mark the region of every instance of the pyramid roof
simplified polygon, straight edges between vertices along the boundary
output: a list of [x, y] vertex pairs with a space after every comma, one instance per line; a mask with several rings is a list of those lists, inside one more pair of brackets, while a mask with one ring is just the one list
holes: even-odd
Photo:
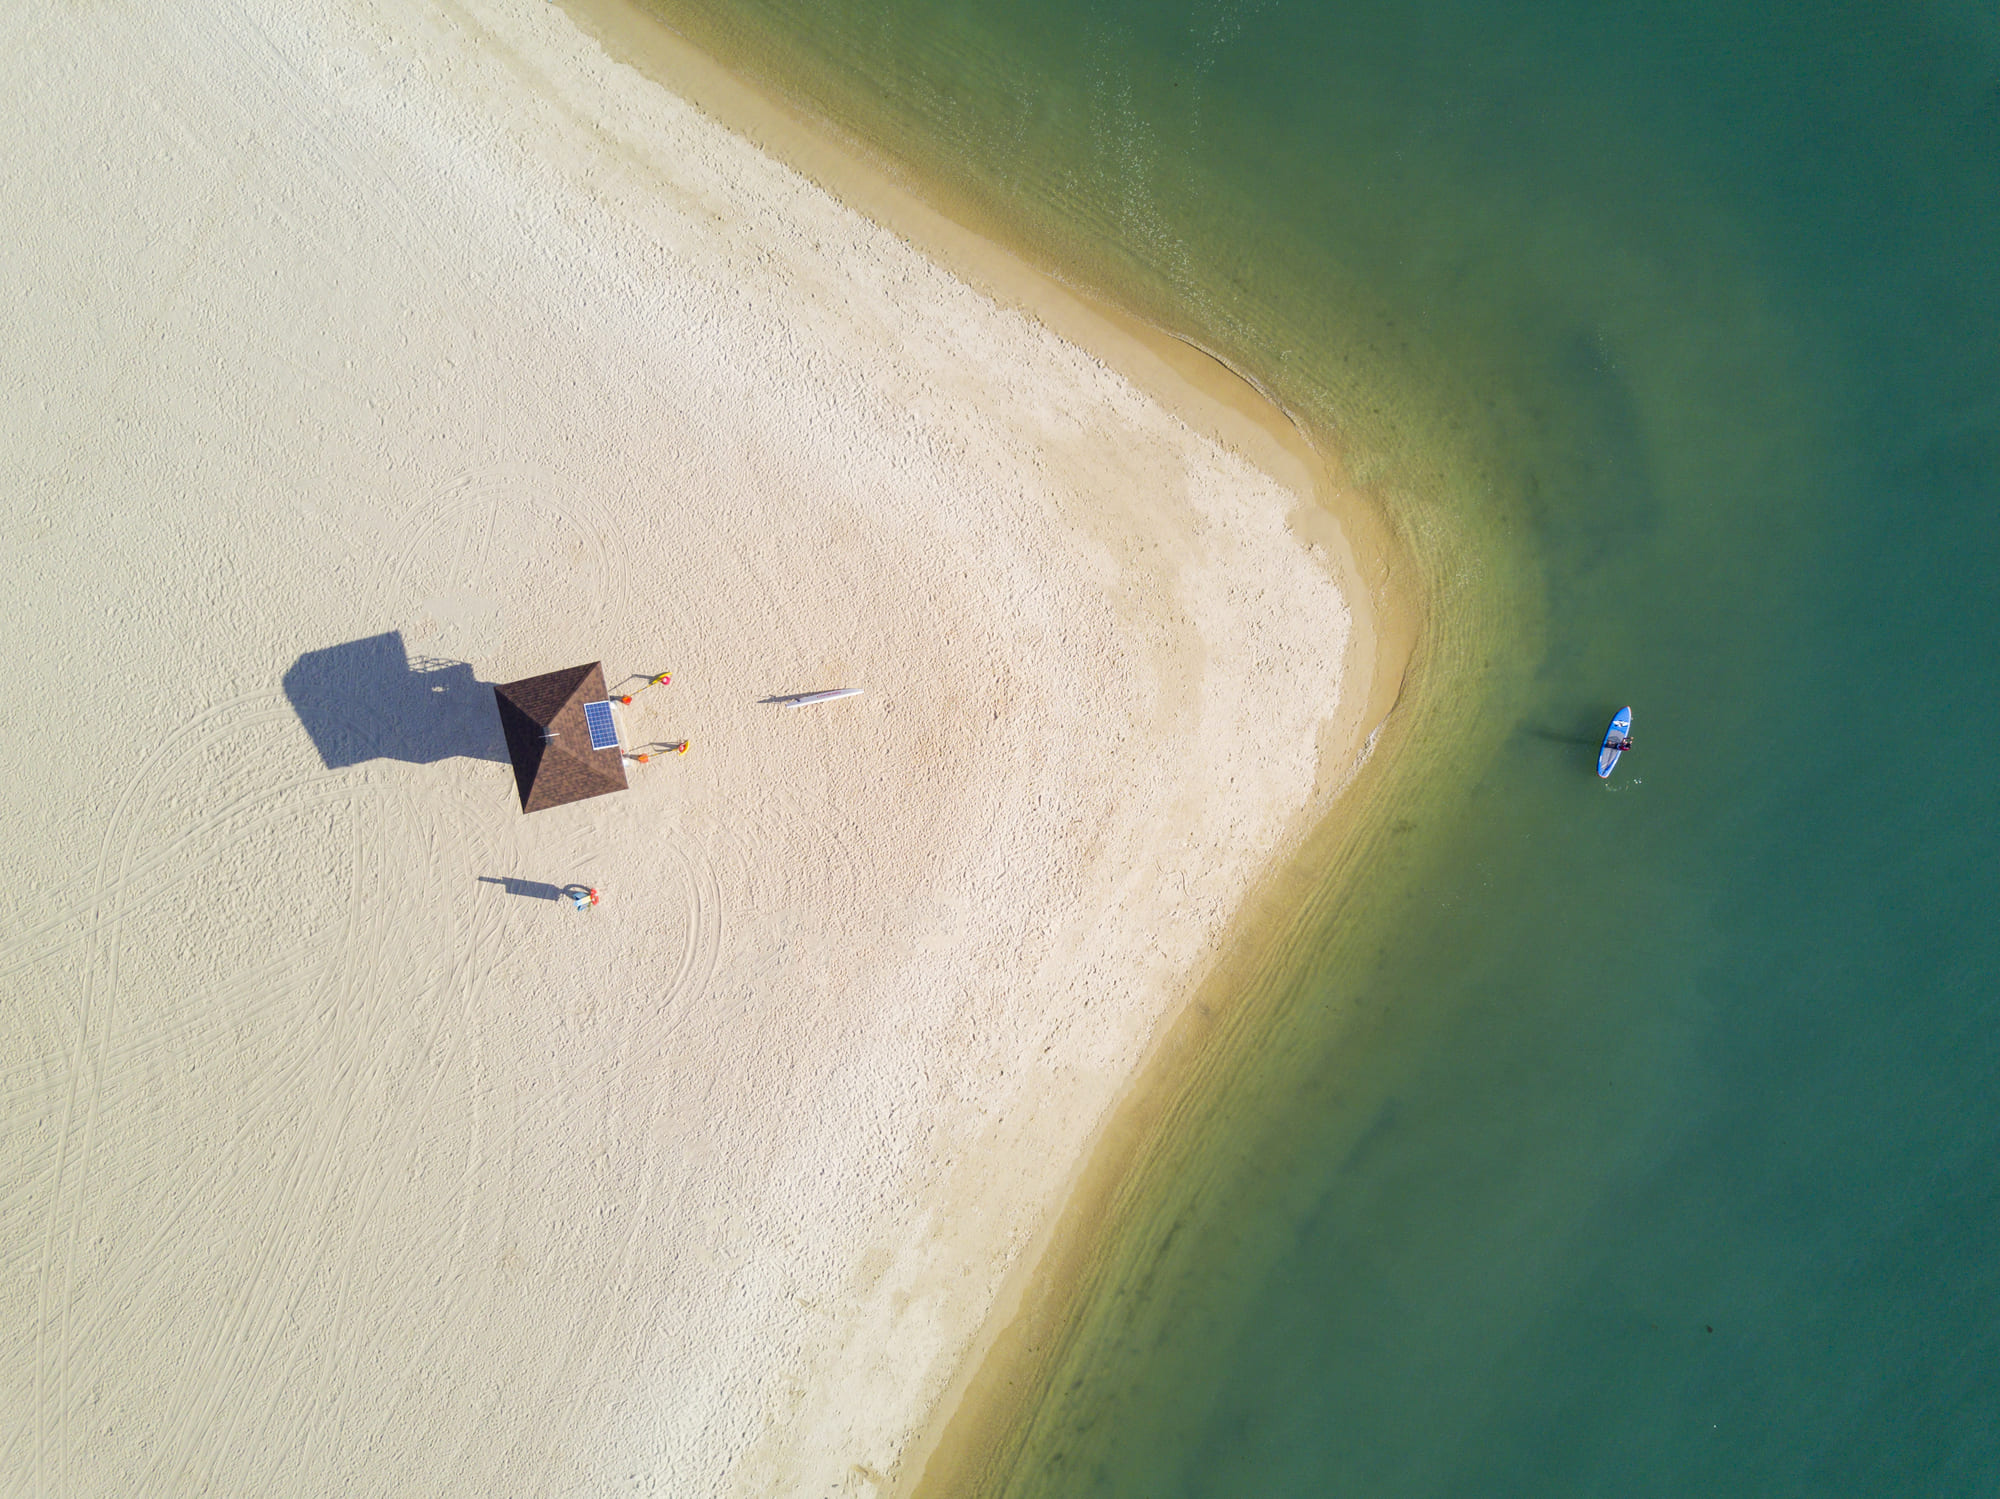
[[593, 751], [583, 705], [608, 699], [601, 663], [592, 662], [493, 687], [524, 814], [628, 788], [621, 749], [616, 745]]

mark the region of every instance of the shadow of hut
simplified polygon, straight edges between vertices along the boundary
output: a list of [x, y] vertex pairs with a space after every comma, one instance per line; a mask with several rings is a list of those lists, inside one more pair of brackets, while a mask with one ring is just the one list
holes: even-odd
[[401, 633], [392, 631], [301, 654], [282, 678], [285, 694], [327, 768], [342, 768], [381, 758], [425, 765], [460, 757], [507, 763], [509, 757], [490, 683], [477, 679], [469, 663], [409, 658]]

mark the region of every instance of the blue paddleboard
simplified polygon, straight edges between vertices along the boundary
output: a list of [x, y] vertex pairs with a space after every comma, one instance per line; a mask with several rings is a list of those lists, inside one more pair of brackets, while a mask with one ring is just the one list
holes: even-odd
[[1633, 712], [1629, 705], [1620, 709], [1611, 721], [1601, 746], [1597, 764], [1597, 773], [1600, 778], [1609, 777], [1618, 762], [1622, 750], [1613, 746], [1629, 740]]

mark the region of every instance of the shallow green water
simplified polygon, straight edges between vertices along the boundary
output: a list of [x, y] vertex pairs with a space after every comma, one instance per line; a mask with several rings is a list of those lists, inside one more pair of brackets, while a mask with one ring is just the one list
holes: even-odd
[[[1114, 1259], [995, 1487], [1014, 1496], [1959, 1494], [2000, 1486], [2000, 908], [1987, 737], [2000, 609], [2000, 23], [1990, 6], [1602, 4], [971, 4], [969, 0], [736, 0], [676, 8], [696, 39], [804, 94], [1001, 221], [1055, 264], [1231, 354], [1344, 444], [1405, 526], [1437, 587], [1440, 684], [1484, 702], [1491, 731], [1413, 743], [1376, 883], [1334, 907], [1276, 1006], [1281, 1037], [1211, 1109], [1212, 1138], [1174, 1164], [1180, 1198]], [[1591, 744], [1625, 701], [1640, 745], [1608, 786], [1590, 775]]]

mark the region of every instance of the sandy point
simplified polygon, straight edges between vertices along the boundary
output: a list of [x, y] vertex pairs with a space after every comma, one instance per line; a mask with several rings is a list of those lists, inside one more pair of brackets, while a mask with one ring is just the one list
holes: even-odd
[[[877, 1491], [965, 1359], [1009, 1269], [1047, 1222], [1094, 1131], [1253, 888], [1339, 781], [1344, 666], [1362, 629], [1285, 465], [1253, 463], [1036, 318], [994, 300], [613, 56], [551, 5], [480, 0], [440, 13], [357, 1], [83, 10], [35, 2], [10, 25], [4, 141], [4, 539], [18, 631], [1, 664], [10, 769], [0, 800], [15, 875], [0, 898], [0, 1096], [7, 1162], [0, 1289], [20, 1335], [0, 1350], [0, 1451], [32, 1492], [833, 1494]], [[634, 702], [619, 709], [628, 742], [692, 747], [628, 764], [630, 789], [522, 816], [491, 686], [591, 660]], [[863, 694], [793, 709], [786, 699], [848, 686]]]

